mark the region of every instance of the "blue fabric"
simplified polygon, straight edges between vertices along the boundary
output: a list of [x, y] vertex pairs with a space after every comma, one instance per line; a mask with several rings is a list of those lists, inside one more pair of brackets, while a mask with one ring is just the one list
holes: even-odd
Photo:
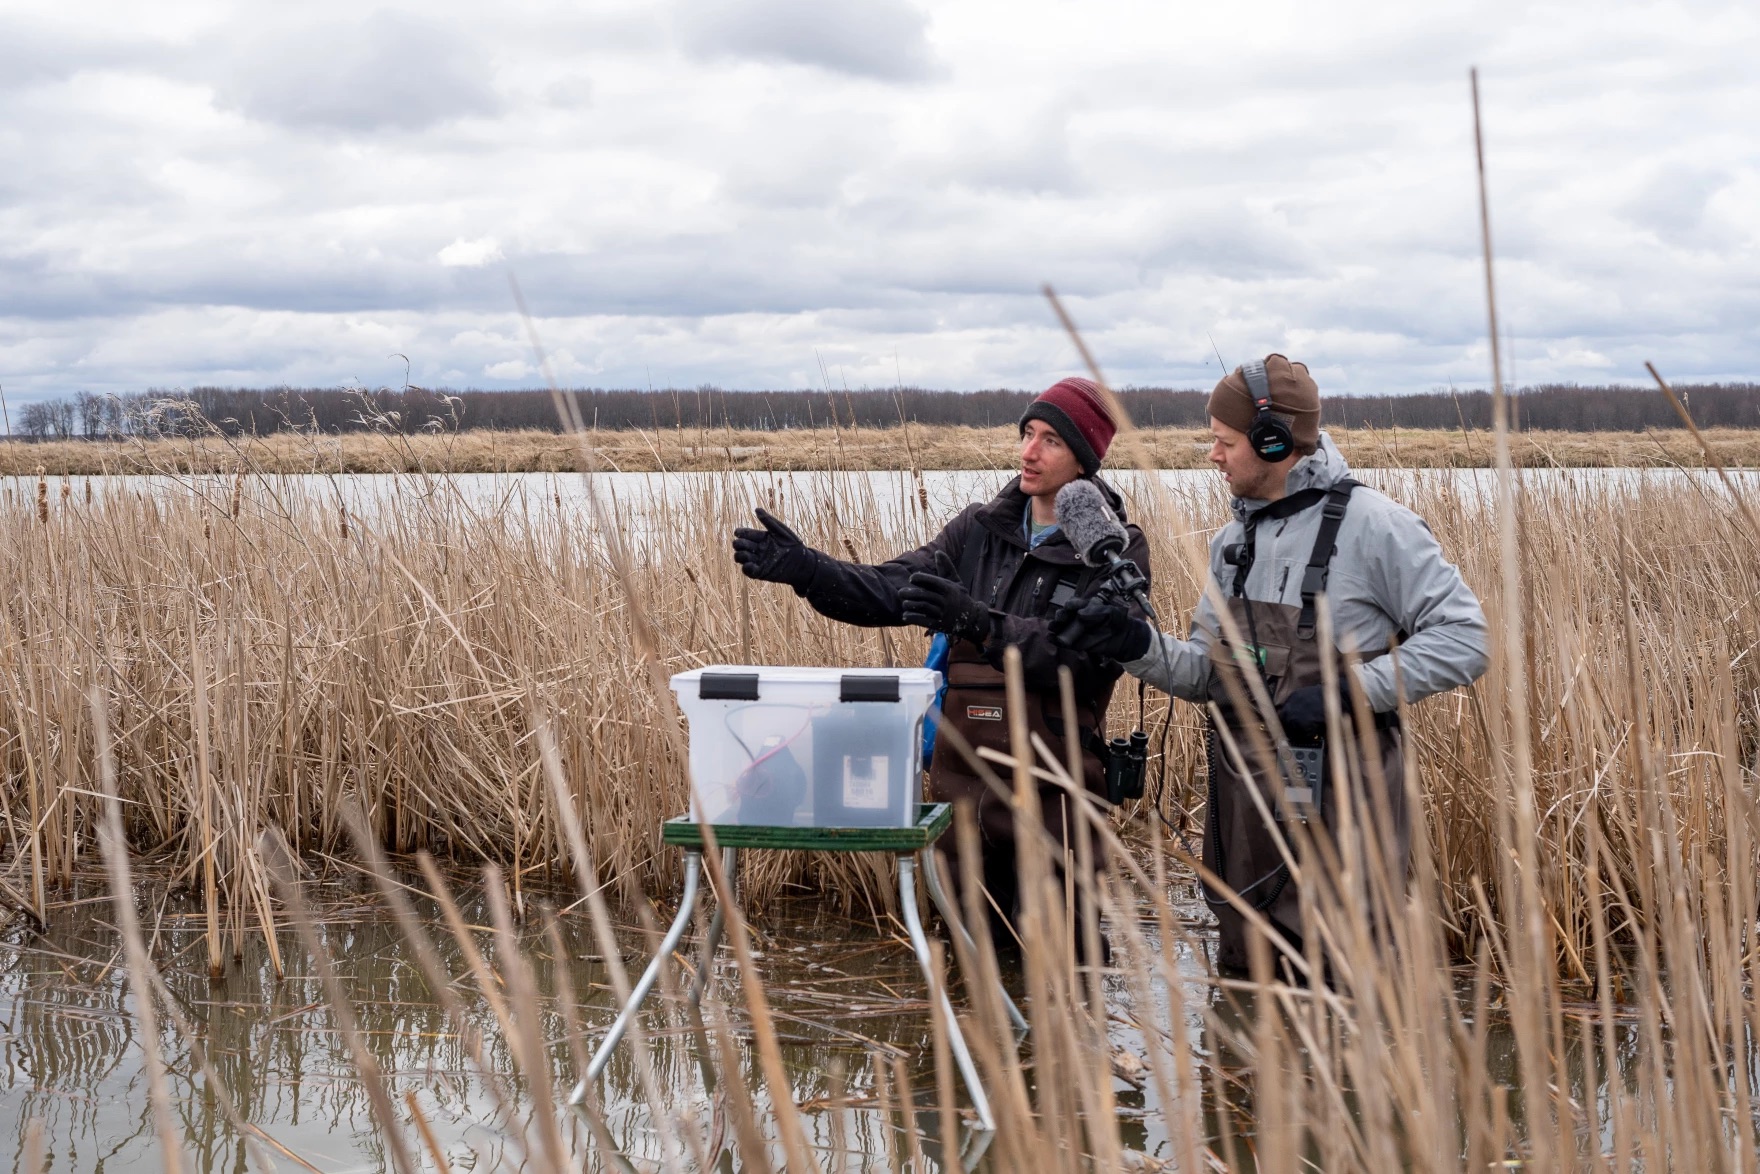
[[929, 769], [935, 747], [939, 716], [947, 688], [946, 673], [950, 657], [951, 643], [950, 637], [944, 633], [935, 633], [923, 666], [942, 673], [942, 682], [925, 717], [922, 741], [922, 769]]
[[1032, 525], [1032, 504], [1030, 499], [1023, 514], [1022, 528], [1024, 536], [1030, 548], [1035, 548], [1059, 529], [1059, 523], [1054, 523], [1035, 534]]

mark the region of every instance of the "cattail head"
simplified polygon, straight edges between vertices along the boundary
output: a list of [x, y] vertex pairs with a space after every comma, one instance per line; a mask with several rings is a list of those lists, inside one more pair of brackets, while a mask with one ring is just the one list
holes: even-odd
[[349, 523], [347, 507], [343, 505], [339, 507], [339, 529], [340, 537], [345, 540], [349, 537]]
[[39, 522], [46, 525], [49, 518], [48, 495], [45, 471], [43, 467], [39, 466], [38, 471], [37, 494], [37, 506]]
[[243, 479], [242, 474], [236, 474], [234, 481], [230, 509], [230, 517], [235, 520], [240, 516]]

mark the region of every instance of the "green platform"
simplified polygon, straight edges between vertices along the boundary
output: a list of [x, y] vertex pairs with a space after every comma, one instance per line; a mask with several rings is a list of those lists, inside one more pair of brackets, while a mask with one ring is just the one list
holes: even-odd
[[[937, 854], [930, 850], [952, 824], [951, 804], [922, 804], [915, 825], [908, 827], [790, 827], [711, 824], [725, 883], [737, 886], [736, 858], [739, 850], [796, 850], [834, 852], [884, 852], [896, 855], [900, 913], [932, 998], [939, 1004], [948, 1044], [978, 1120], [976, 1137], [982, 1139], [962, 1161], [964, 1169], [977, 1162], [996, 1126], [989, 1102], [935, 963], [918, 911], [916, 879], [920, 867], [931, 899], [952, 932], [960, 936], [963, 956], [974, 957], [977, 949], [959, 921], [938, 876]], [[589, 1086], [600, 1078], [645, 998], [658, 982], [662, 967], [679, 947], [704, 887], [700, 882], [705, 829], [685, 814], [662, 824], [662, 841], [685, 850], [683, 894], [674, 920], [570, 1096], [570, 1105], [580, 1109], [586, 1102]], [[690, 1006], [696, 1007], [714, 970], [714, 960], [725, 920], [719, 903], [706, 932], [689, 996]], [[1025, 1033], [1029, 1024], [1000, 983], [996, 992], [1018, 1032]]]
[[[933, 845], [947, 830], [952, 820], [952, 806], [946, 803], [923, 804], [914, 827], [789, 827], [725, 824], [711, 825], [716, 845], [721, 848], [855, 852], [913, 853]], [[700, 851], [704, 846], [702, 827], [687, 814], [666, 821], [662, 826], [663, 843]]]

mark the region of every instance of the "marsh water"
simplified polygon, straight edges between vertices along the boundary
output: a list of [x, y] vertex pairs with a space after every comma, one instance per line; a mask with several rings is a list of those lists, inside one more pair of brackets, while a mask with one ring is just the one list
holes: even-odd
[[[388, 1169], [366, 1094], [310, 961], [291, 927], [278, 935], [287, 974], [276, 978], [261, 937], [249, 933], [221, 979], [208, 978], [199, 895], [151, 877], [138, 883], [135, 901], [152, 954], [194, 1039], [162, 1013], [157, 1041], [189, 1166], [203, 1173], [265, 1168], [363, 1171]], [[97, 875], [57, 895], [42, 933], [15, 917], [0, 944], [0, 1135], [10, 1139], [16, 1170], [30, 1120], [41, 1119], [50, 1171], [109, 1172], [161, 1169], [140, 1035], [108, 889]], [[813, 1146], [855, 1154], [846, 1168], [884, 1168], [902, 1121], [881, 1112], [872, 1066], [902, 1059], [921, 1109], [934, 1105], [931, 1028], [924, 982], [900, 925], [828, 913], [816, 899], [784, 899], [754, 919], [758, 965]], [[453, 1170], [519, 1168], [522, 1156], [497, 1119], [494, 1100], [418, 968], [402, 931], [361, 874], [337, 864], [304, 888], [365, 1040], [400, 1107], [412, 1092]], [[566, 912], [557, 919], [565, 954], [559, 959], [541, 925], [542, 895], [532, 894], [521, 950], [534, 967], [558, 1102], [579, 1075], [560, 1000], [574, 999], [589, 1049], [603, 1036], [618, 1007], [584, 911]], [[679, 995], [661, 990], [645, 1016], [653, 1064], [672, 1112], [710, 1130], [710, 1105]], [[601, 1095], [615, 1139], [633, 1157], [659, 1158], [673, 1128], [651, 1113], [627, 1042], [602, 1080]], [[444, 964], [482, 1033], [491, 1067], [511, 1072], [508, 1046], [473, 984], [460, 946], [443, 932], [435, 906], [419, 901]], [[1166, 1142], [1154, 1097], [1118, 1081], [1125, 1144], [1152, 1155]], [[730, 951], [722, 947], [713, 988], [743, 1040], [746, 1019]], [[467, 922], [486, 927], [490, 917], [479, 886], [462, 874], [453, 880]], [[631, 970], [644, 963], [651, 939], [633, 914], [618, 936]], [[1128, 1049], [1141, 1046], [1134, 1031], [1121, 1024], [1115, 1044]], [[493, 965], [493, 937], [484, 929], [476, 942]], [[761, 1084], [755, 1058], [746, 1079]], [[226, 1100], [250, 1132], [235, 1127]]]
[[[207, 976], [202, 908], [195, 893], [150, 876], [138, 883], [134, 899], [153, 955], [185, 1023], [161, 1014], [157, 1039], [187, 1168], [207, 1174], [251, 1170], [375, 1171], [390, 1168], [366, 1093], [314, 971], [291, 927], [278, 935], [288, 973], [277, 978], [262, 940], [249, 933], [221, 979]], [[149, 1102], [143, 1038], [129, 989], [110, 896], [100, 876], [58, 893], [42, 933], [15, 917], [0, 940], [0, 1136], [10, 1141], [17, 1171], [30, 1123], [40, 1120], [49, 1170], [113, 1173], [164, 1169]], [[905, 1147], [902, 1113], [886, 1111], [874, 1070], [901, 1060], [914, 1094], [928, 1165], [938, 1169], [932, 1038], [925, 986], [900, 925], [828, 912], [821, 900], [782, 898], [754, 918], [755, 955], [809, 1141], [824, 1158], [846, 1153], [841, 1169], [889, 1169]], [[401, 1112], [412, 1094], [451, 1170], [520, 1169], [525, 1161], [460, 1037], [416, 967], [404, 933], [358, 870], [332, 861], [303, 887], [366, 1044]], [[701, 1075], [704, 1057], [681, 1009], [686, 975], [655, 994], [643, 1022], [665, 1114], [652, 1112], [627, 1042], [607, 1071], [599, 1090], [614, 1139], [627, 1155], [653, 1163], [679, 1142], [680, 1126], [711, 1132], [712, 1105]], [[534, 968], [556, 1102], [579, 1076], [578, 1051], [601, 1040], [618, 1007], [584, 912], [566, 910], [557, 919], [562, 955], [542, 928], [544, 895], [531, 892], [520, 950]], [[1221, 1080], [1205, 1084], [1201, 1118], [1209, 1145], [1230, 1133], [1238, 1166], [1250, 1169], [1255, 1124], [1245, 1066], [1204, 1027], [1202, 1008], [1246, 1025], [1252, 1000], [1208, 988], [1205, 958], [1182, 952], [1192, 1039]], [[513, 1070], [508, 1046], [470, 977], [469, 964], [430, 901], [416, 903], [496, 1072]], [[1167, 1116], [1152, 1087], [1096, 1072], [1115, 1086], [1122, 1143], [1148, 1158], [1172, 1158]], [[746, 1081], [762, 1087], [731, 952], [722, 947], [711, 987], [740, 1041]], [[1107, 980], [1113, 1048], [1140, 1057], [1144, 1043], [1126, 984]], [[624, 962], [633, 970], [643, 964], [669, 907], [628, 919], [617, 931]], [[495, 964], [488, 909], [478, 882], [459, 874], [452, 883], [479, 949]], [[1190, 887], [1179, 887], [1176, 905], [1203, 950], [1207, 917]], [[1636, 1029], [1615, 1025], [1624, 1062], [1636, 1064]], [[1504, 1083], [1516, 1083], [1513, 1047], [1491, 1058]], [[576, 1005], [585, 1039], [569, 1040], [563, 1000]], [[571, 1146], [586, 1160], [587, 1134], [564, 1114]], [[523, 1082], [514, 1091], [522, 1116], [532, 1090]], [[1592, 1104], [1604, 1090], [1581, 1088], [1576, 1095]], [[1022, 1051], [1031, 1083], [1031, 1040]], [[1140, 927], [1154, 940], [1153, 917]]]
[[[635, 516], [703, 502], [705, 493], [758, 504], [794, 501], [873, 502], [881, 518], [910, 510], [921, 496], [932, 516], [951, 517], [962, 505], [992, 496], [1015, 472], [1011, 468], [945, 471], [661, 472], [552, 473], [382, 474], [272, 474], [252, 479], [261, 493], [341, 504], [369, 518], [394, 500], [406, 506], [411, 493], [484, 511], [505, 507], [527, 512], [550, 504], [584, 509], [590, 496]], [[1633, 492], [1688, 485], [1721, 498], [1727, 491], [1714, 470], [1666, 468], [1538, 468], [1517, 471], [1522, 485], [1550, 492]], [[122, 488], [172, 492], [193, 490], [223, 504], [235, 487], [232, 475], [196, 474], [44, 477], [51, 497]], [[1470, 500], [1491, 501], [1498, 473], [1491, 469], [1354, 469], [1359, 480], [1397, 496], [1423, 487], [1444, 486]], [[1182, 497], [1209, 496], [1222, 505], [1225, 485], [1211, 469], [1161, 470], [1156, 477], [1166, 489]], [[1144, 474], [1128, 468], [1103, 474], [1131, 498], [1149, 488]], [[0, 477], [5, 493], [22, 501], [35, 495], [37, 477]], [[1744, 494], [1760, 490], [1760, 470], [1742, 469], [1727, 473]]]

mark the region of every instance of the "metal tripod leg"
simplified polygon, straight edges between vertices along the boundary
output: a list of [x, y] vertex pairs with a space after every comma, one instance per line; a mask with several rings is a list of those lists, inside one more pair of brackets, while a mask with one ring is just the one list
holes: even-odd
[[587, 1084], [596, 1081], [639, 1010], [641, 1005], [659, 978], [662, 968], [677, 947], [689, 924], [698, 898], [701, 861], [701, 851], [692, 850], [686, 853], [684, 872], [684, 888], [678, 912], [662, 941], [659, 949], [632, 991], [629, 999], [593, 1056], [581, 1083], [577, 1085], [570, 1099], [571, 1105], [580, 1103], [584, 1098]]
[[[724, 904], [718, 900], [700, 953], [697, 973], [689, 992], [689, 1004], [694, 1009], [700, 1006], [701, 999], [711, 978], [714, 959], [725, 924]], [[730, 897], [737, 897], [736, 858], [736, 849], [725, 847], [722, 851], [722, 872], [728, 886]]]
[[898, 857], [898, 870], [902, 911], [913, 946], [933, 998], [937, 1000], [947, 1025], [950, 1047], [978, 1119], [979, 1130], [993, 1133], [995, 1125], [988, 1099], [979, 1080], [976, 1068], [939, 976], [935, 974], [928, 942], [918, 915], [915, 888], [916, 857], [901, 853]]
[[[941, 883], [933, 846], [923, 852], [922, 857], [924, 874], [930, 896], [951, 931], [958, 934], [967, 956], [975, 958], [976, 946], [963, 921], [958, 918]], [[1018, 1032], [1025, 1033], [1029, 1030], [1029, 1024], [1005, 988], [999, 984], [998, 991], [1011, 1022]]]

